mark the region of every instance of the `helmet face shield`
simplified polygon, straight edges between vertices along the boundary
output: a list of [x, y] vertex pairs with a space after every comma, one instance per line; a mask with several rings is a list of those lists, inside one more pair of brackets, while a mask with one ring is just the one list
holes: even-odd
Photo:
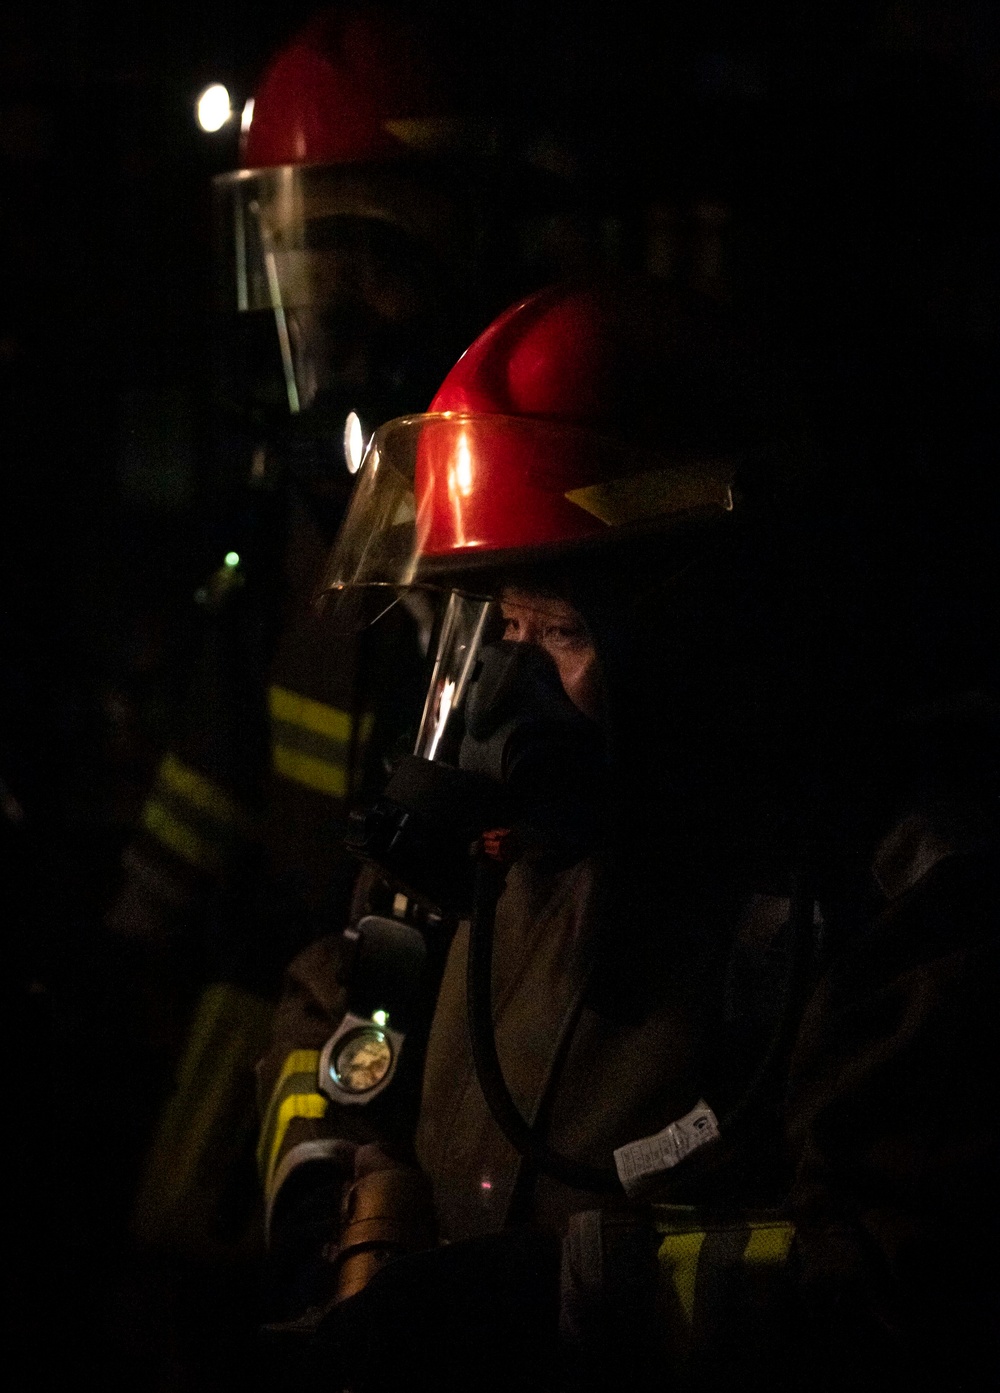
[[[213, 183], [217, 307], [224, 313], [268, 318], [288, 414], [319, 408], [343, 421], [349, 410], [357, 410], [369, 428], [427, 398], [453, 349], [441, 306], [450, 305], [451, 266], [461, 261], [451, 225], [456, 216], [444, 183], [425, 174], [422, 182], [399, 168], [283, 166], [219, 175]], [[447, 249], [449, 270], [441, 258]]]
[[561, 422], [488, 414], [432, 413], [392, 420], [376, 432], [365, 455], [350, 504], [320, 586], [321, 592], [345, 592], [360, 588], [405, 589], [417, 586], [463, 592], [484, 599], [493, 593], [496, 570], [579, 545], [584, 545], [676, 518], [731, 510], [735, 464], [730, 459], [669, 459]]
[[432, 675], [413, 754], [431, 760], [439, 759], [457, 766], [459, 758], [459, 744], [463, 731], [464, 706], [481, 648], [491, 607], [491, 601], [471, 598], [454, 591], [448, 597], [439, 631]]
[[419, 418], [401, 418], [380, 428], [369, 443], [358, 472], [350, 505], [322, 578], [320, 593], [361, 588], [405, 589], [414, 583], [419, 551], [414, 490], [414, 434], [412, 427]]

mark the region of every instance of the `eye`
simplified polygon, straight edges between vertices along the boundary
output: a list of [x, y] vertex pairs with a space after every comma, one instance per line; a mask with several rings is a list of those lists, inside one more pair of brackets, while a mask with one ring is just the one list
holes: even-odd
[[518, 619], [512, 616], [503, 616], [503, 638], [509, 640], [518, 638], [520, 634], [520, 624]]
[[590, 642], [588, 634], [580, 625], [550, 625], [545, 628], [544, 638], [546, 645], [567, 649], [588, 646]]

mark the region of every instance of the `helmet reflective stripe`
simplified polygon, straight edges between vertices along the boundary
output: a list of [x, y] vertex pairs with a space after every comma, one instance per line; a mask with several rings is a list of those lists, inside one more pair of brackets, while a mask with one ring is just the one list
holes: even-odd
[[735, 474], [735, 463], [721, 460], [673, 466], [570, 490], [565, 495], [567, 500], [595, 516], [609, 527], [624, 526], [706, 507], [713, 507], [729, 512], [733, 507], [732, 485]]

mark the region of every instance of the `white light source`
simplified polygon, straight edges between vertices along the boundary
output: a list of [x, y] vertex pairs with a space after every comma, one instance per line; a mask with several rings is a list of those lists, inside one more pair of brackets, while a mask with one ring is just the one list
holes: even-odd
[[198, 99], [196, 109], [198, 123], [205, 132], [217, 132], [232, 116], [230, 94], [223, 84], [212, 84], [204, 90]]
[[346, 463], [349, 473], [354, 474], [358, 472], [363, 459], [365, 444], [364, 434], [361, 422], [357, 414], [351, 411], [346, 418], [344, 436], [344, 447]]

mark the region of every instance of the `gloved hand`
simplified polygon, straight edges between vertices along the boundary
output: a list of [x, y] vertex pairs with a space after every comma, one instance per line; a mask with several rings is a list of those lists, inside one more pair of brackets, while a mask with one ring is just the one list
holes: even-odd
[[560, 1244], [555, 1238], [531, 1229], [519, 1229], [405, 1255], [385, 1265], [361, 1292], [330, 1307], [315, 1328], [314, 1366], [328, 1368], [328, 1387], [347, 1388], [353, 1393], [402, 1393], [417, 1387], [444, 1390], [540, 1390], [556, 1387]]

